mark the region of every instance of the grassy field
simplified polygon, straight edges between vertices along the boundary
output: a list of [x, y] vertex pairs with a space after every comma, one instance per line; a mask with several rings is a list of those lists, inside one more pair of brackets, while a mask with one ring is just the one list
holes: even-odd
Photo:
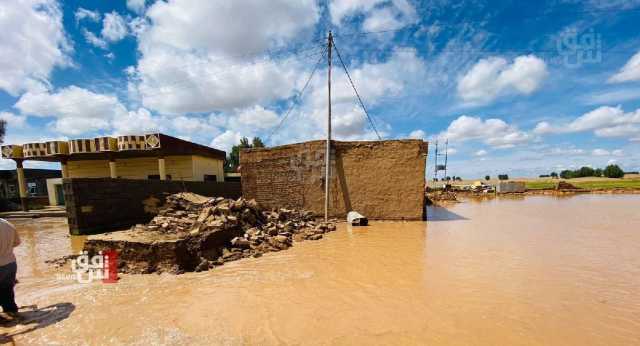
[[[571, 179], [565, 179], [535, 178], [515, 178], [510, 180], [517, 181], [524, 181], [527, 189], [533, 190], [540, 189], [554, 189], [559, 180], [563, 180], [579, 188], [588, 189], [640, 189], [640, 175], [628, 175], [621, 179], [594, 177], [590, 177]], [[464, 181], [452, 183], [458, 186], [473, 184], [474, 180], [462, 180]], [[481, 180], [486, 183], [495, 185], [500, 181], [493, 179], [489, 181]], [[430, 182], [429, 185], [433, 187], [442, 183], [438, 183]]]
[[[565, 179], [565, 181], [579, 188], [588, 189], [640, 189], [640, 179], [634, 178], [617, 179], [601, 178], [592, 178]], [[554, 188], [558, 180], [538, 179], [536, 180], [527, 180], [525, 183], [527, 189], [547, 189]]]

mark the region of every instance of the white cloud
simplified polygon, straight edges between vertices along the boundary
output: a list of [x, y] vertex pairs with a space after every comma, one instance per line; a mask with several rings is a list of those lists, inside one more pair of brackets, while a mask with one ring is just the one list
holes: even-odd
[[632, 100], [640, 99], [640, 88], [629, 88], [617, 90], [590, 94], [583, 98], [587, 104], [592, 105], [606, 104], [610, 104], [616, 102], [622, 102]]
[[54, 93], [43, 92], [35, 93], [28, 92], [22, 95], [14, 107], [20, 110], [23, 114], [41, 117], [54, 117], [53, 129], [58, 133], [69, 135], [78, 135], [89, 132], [110, 129], [112, 120], [126, 114], [126, 109], [115, 96], [100, 94], [75, 86], [71, 86]]
[[127, 23], [124, 18], [117, 13], [118, 12], [113, 11], [113, 12], [105, 14], [103, 21], [103, 27], [101, 32], [101, 36], [105, 39], [111, 42], [116, 42], [122, 39], [127, 35], [128, 31]]
[[603, 106], [588, 112], [566, 124], [553, 125], [548, 122], [539, 122], [533, 132], [537, 134], [554, 134], [571, 133], [589, 131], [594, 131], [594, 134], [599, 137], [628, 137], [636, 134], [640, 134], [640, 108], [634, 112], [625, 113], [620, 106], [617, 107]]
[[361, 14], [365, 16], [362, 26], [365, 31], [375, 31], [394, 30], [416, 22], [418, 18], [416, 11], [412, 4], [405, 0], [394, 0], [390, 1], [384, 0], [332, 0], [329, 5], [329, 10], [333, 24], [338, 26], [342, 25], [345, 19], [349, 17]]
[[544, 61], [534, 55], [518, 56], [510, 65], [506, 59], [499, 57], [492, 57], [480, 60], [459, 80], [457, 88], [459, 97], [468, 105], [486, 104], [503, 95], [520, 94], [527, 95], [532, 93], [538, 89], [548, 74], [547, 67]]
[[140, 108], [136, 111], [129, 111], [121, 115], [114, 118], [112, 123], [113, 133], [114, 136], [125, 135], [129, 135], [161, 131], [160, 120], [156, 117], [154, 117], [148, 109]]
[[76, 22], [86, 19], [94, 22], [98, 22], [100, 19], [100, 13], [97, 11], [93, 11], [85, 9], [80, 7], [75, 13], [75, 16]]
[[592, 150], [592, 155], [595, 156], [608, 156], [612, 154], [607, 150], [599, 148]]
[[621, 149], [616, 149], [611, 152], [611, 154], [614, 156], [620, 156], [618, 157], [624, 156], [624, 151]]
[[477, 151], [473, 154], [478, 157], [485, 156], [489, 153], [486, 150], [482, 149]]
[[469, 140], [479, 140], [486, 144], [496, 148], [510, 148], [518, 144], [526, 143], [532, 139], [531, 135], [518, 129], [516, 126], [507, 124], [504, 120], [494, 118], [485, 120], [478, 117], [463, 115], [452, 121], [447, 130], [438, 135], [438, 138], [461, 142]]
[[139, 14], [144, 12], [145, 8], [145, 0], [127, 0], [126, 3], [127, 8], [134, 12]]
[[609, 78], [608, 82], [613, 83], [617, 83], [633, 81], [640, 81], [640, 51], [639, 51], [629, 59], [629, 61], [614, 75]]
[[141, 54], [135, 75], [132, 79], [144, 106], [165, 113], [231, 111], [290, 97], [306, 71], [308, 61], [303, 65], [294, 58], [286, 57], [278, 59], [261, 57], [267, 48], [284, 46], [297, 36], [312, 33], [312, 29], [319, 17], [319, 9], [315, 1], [276, 0], [272, 1], [245, 0], [230, 2], [216, 2], [185, 0], [177, 0], [170, 2], [156, 2], [148, 8], [146, 14], [150, 21], [138, 31], [139, 50]]
[[422, 130], [420, 129], [412, 131], [409, 135], [409, 138], [416, 139], [422, 139], [426, 138], [426, 133]]
[[211, 147], [222, 150], [226, 151], [227, 153], [231, 152], [232, 147], [240, 142], [242, 135], [234, 131], [228, 130], [220, 135], [214, 138], [210, 144]]
[[[420, 59], [414, 49], [396, 49], [386, 61], [377, 63], [365, 63], [358, 65], [354, 63], [349, 69], [352, 77], [367, 107], [373, 109], [384, 102], [386, 97], [394, 98], [403, 93], [410, 85], [420, 85], [425, 78], [426, 70], [424, 61]], [[315, 78], [312, 82], [301, 103], [296, 109], [282, 129], [274, 138], [277, 143], [325, 138], [326, 132], [327, 98], [326, 78]], [[372, 140], [377, 138], [357, 100], [345, 74], [336, 74], [332, 82], [332, 108], [333, 138], [344, 140]], [[390, 128], [378, 115], [370, 113], [380, 134], [384, 137]], [[326, 69], [318, 73], [322, 75], [326, 74]]]
[[0, 112], [0, 120], [3, 120], [7, 123], [6, 128], [7, 130], [18, 129], [24, 128], [26, 124], [26, 117], [24, 116], [14, 114], [10, 112], [6, 112], [2, 111], [4, 112]]
[[26, 0], [24, 1], [0, 1], [0, 46], [2, 50], [0, 57], [0, 89], [5, 91], [14, 96], [25, 90], [40, 90], [47, 84], [51, 71], [56, 67], [70, 66], [71, 62], [67, 54], [71, 49], [70, 41], [66, 38], [62, 21], [62, 11], [55, 0]]
[[106, 41], [101, 38], [97, 36], [93, 33], [84, 28], [83, 28], [82, 32], [84, 37], [86, 41], [92, 45], [102, 49], [107, 49], [108, 45]]
[[319, 8], [314, 0], [238, 0], [231, 2], [191, 0], [176, 0], [169, 2], [157, 2], [148, 8], [147, 15], [152, 23], [152, 27], [141, 43], [141, 51], [146, 54], [151, 45], [162, 45], [185, 51], [195, 50], [210, 54], [223, 55], [231, 55], [261, 52], [273, 45], [280, 45], [295, 37], [303, 30], [311, 29], [319, 18]]

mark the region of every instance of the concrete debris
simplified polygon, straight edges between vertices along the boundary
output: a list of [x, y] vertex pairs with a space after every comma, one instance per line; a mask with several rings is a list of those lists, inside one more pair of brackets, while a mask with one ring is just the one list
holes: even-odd
[[[167, 271], [177, 273], [188, 271], [203, 271], [230, 261], [251, 257], [259, 257], [264, 253], [284, 250], [290, 247], [294, 241], [315, 240], [321, 239], [324, 233], [335, 231], [336, 227], [333, 222], [317, 222], [314, 213], [307, 211], [281, 208], [272, 210], [264, 210], [253, 200], [240, 199], [209, 198], [190, 193], [179, 193], [167, 197], [166, 203], [155, 217], [146, 225], [137, 225], [131, 230], [132, 234], [144, 234], [145, 239], [167, 239], [149, 242], [149, 248], [142, 251], [140, 242], [126, 246], [121, 240], [118, 244], [89, 239], [84, 246], [93, 252], [106, 248], [118, 248], [120, 272], [143, 273]], [[147, 256], [140, 257], [136, 253], [162, 257], [162, 262]], [[127, 247], [137, 249], [132, 252]]]
[[350, 211], [347, 215], [347, 222], [353, 226], [367, 226], [368, 224], [368, 220], [366, 217], [359, 213], [355, 211]]

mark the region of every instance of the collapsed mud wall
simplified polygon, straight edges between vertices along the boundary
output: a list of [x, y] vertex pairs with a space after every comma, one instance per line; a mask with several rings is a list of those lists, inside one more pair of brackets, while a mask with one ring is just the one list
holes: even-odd
[[172, 181], [125, 179], [97, 178], [72, 178], [64, 179], [63, 183], [69, 227], [71, 234], [92, 234], [129, 227], [138, 223], [146, 223], [156, 215], [159, 207], [163, 205], [167, 196], [174, 193], [185, 192], [192, 192], [205, 196], [214, 197], [239, 198], [242, 193], [240, 182], [206, 182]]
[[[425, 198], [424, 191], [427, 147], [427, 143], [421, 140], [390, 140], [383, 141], [343, 142], [333, 141], [330, 162], [331, 169], [330, 190], [330, 215], [334, 217], [344, 217], [348, 211], [355, 210], [373, 219], [396, 219], [419, 220], [424, 218], [424, 208]], [[310, 210], [320, 215], [324, 214], [325, 152], [326, 141], [313, 141], [271, 148], [247, 149], [242, 151], [240, 156], [243, 196], [247, 198], [254, 198], [263, 205], [293, 208]]]

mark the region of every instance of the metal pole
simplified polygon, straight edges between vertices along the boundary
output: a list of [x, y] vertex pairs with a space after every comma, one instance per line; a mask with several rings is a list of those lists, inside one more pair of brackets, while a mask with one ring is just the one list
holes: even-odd
[[438, 141], [436, 138], [435, 145], [435, 159], [434, 174], [434, 178], [437, 179], [438, 177]]
[[324, 207], [325, 215], [325, 221], [328, 221], [329, 202], [330, 182], [330, 165], [331, 143], [331, 78], [332, 56], [332, 49], [333, 37], [331, 31], [329, 31], [328, 40], [328, 106], [327, 129], [326, 151], [325, 158], [325, 203]]
[[445, 143], [445, 168], [444, 166], [445, 180], [447, 176], [447, 169], [448, 151], [448, 138]]

